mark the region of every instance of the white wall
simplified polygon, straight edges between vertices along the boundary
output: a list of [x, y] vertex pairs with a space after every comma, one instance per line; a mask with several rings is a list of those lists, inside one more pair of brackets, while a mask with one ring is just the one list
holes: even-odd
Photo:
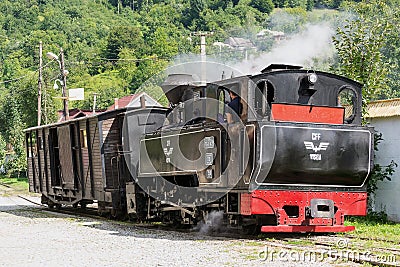
[[[145, 103], [146, 107], [155, 107], [153, 106], [161, 107], [161, 104], [160, 104], [156, 101], [147, 95], [143, 95], [145, 96]], [[132, 101], [128, 104], [128, 107], [139, 107], [141, 106], [140, 97], [138, 97]]]
[[[387, 118], [373, 118], [370, 123], [378, 132], [382, 133], [382, 138], [384, 139], [378, 146], [379, 151], [375, 151], [376, 155], [376, 163], [383, 165], [388, 165], [393, 160], [400, 166], [400, 117], [391, 117]], [[375, 211], [385, 211], [388, 215], [389, 219], [396, 222], [400, 222], [400, 167], [396, 167], [393, 177], [391, 177], [392, 181], [387, 181], [387, 180], [378, 183], [378, 187], [375, 198]]]

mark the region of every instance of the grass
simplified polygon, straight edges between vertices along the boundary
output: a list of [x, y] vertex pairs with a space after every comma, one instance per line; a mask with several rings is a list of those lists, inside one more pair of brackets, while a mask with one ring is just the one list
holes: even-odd
[[254, 252], [253, 254], [247, 255], [244, 256], [245, 260], [251, 261], [260, 260], [259, 254], [258, 251]]
[[351, 217], [345, 221], [345, 225], [352, 225], [356, 227], [356, 230], [349, 235], [365, 239], [377, 240], [396, 244], [400, 244], [400, 224], [398, 224], [388, 221], [385, 216], [381, 216], [375, 213], [372, 213], [365, 217]]
[[26, 178], [10, 178], [2, 176], [0, 176], [0, 184], [4, 185], [5, 186], [0, 186], [0, 195], [4, 195], [23, 194], [27, 194], [29, 191], [29, 186], [28, 179]]
[[3, 184], [13, 187], [19, 188], [23, 188], [27, 190], [29, 186], [28, 179], [29, 178], [12, 178], [1, 176], [0, 177], [0, 182]]
[[292, 245], [313, 245], [314, 243], [313, 241], [309, 240], [308, 240], [305, 238], [301, 239], [303, 240], [287, 240], [286, 243]]

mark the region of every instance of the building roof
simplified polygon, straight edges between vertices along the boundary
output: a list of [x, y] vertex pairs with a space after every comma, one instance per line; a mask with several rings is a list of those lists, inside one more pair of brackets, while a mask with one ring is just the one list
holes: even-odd
[[[96, 111], [94, 114], [92, 110], [85, 110], [77, 108], [72, 108], [74, 109], [69, 109], [69, 116], [70, 120], [77, 118], [84, 117], [95, 114], [98, 114], [103, 112], [106, 110], [96, 110]], [[59, 110], [57, 111], [58, 115], [58, 122], [61, 122], [63, 119], [63, 110]]]
[[372, 118], [400, 116], [400, 98], [396, 98], [394, 99], [382, 100], [374, 101], [370, 103], [369, 103], [367, 108], [368, 112], [365, 116], [367, 118]]
[[115, 101], [118, 101], [117, 108], [115, 103], [106, 109], [108, 110], [112, 110], [121, 108], [125, 108], [130, 102], [139, 97], [140, 97], [140, 94], [133, 94], [125, 96], [124, 96], [120, 98], [117, 100]]
[[229, 37], [224, 43], [231, 46], [231, 47], [236, 48], [251, 48], [255, 47], [254, 43], [251, 40], [237, 37]]
[[278, 31], [273, 31], [268, 29], [265, 29], [261, 30], [258, 34], [257, 32], [257, 36], [258, 38], [263, 37], [267, 35], [267, 36], [271, 36], [276, 38], [279, 37], [283, 37], [285, 36], [284, 32]]
[[[114, 104], [105, 110], [105, 109], [93, 111], [91, 110], [85, 110], [77, 108], [69, 109], [69, 116], [70, 120], [88, 116], [102, 113], [106, 111], [109, 111], [117, 109], [122, 109], [128, 107], [136, 107], [140, 106], [140, 99], [143, 95], [145, 98], [145, 102], [146, 106], [161, 107], [162, 105], [160, 104], [146, 93], [144, 92], [140, 92], [142, 93], [128, 95], [121, 98], [116, 98]], [[63, 122], [63, 110], [58, 110], [58, 122]]]

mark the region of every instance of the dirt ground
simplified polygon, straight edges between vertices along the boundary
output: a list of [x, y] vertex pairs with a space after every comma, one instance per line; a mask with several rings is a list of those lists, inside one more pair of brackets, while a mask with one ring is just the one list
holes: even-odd
[[333, 257], [319, 258], [317, 253], [315, 258], [304, 257], [310, 251], [307, 246], [301, 247], [308, 242], [301, 239], [300, 245], [292, 242], [292, 247], [271, 238], [260, 237], [248, 238], [195, 231], [183, 232], [169, 231], [146, 227], [130, 222], [121, 222], [85, 216], [68, 215], [48, 210], [34, 203], [40, 203], [39, 195], [29, 193], [20, 188], [16, 189], [7, 185], [0, 184], [0, 266], [141, 266], [290, 266], [362, 266], [354, 262]]

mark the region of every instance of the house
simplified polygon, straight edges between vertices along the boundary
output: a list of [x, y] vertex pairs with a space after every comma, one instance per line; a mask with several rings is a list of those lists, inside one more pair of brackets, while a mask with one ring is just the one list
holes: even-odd
[[251, 40], [237, 37], [230, 37], [224, 42], [227, 46], [228, 45], [234, 49], [241, 50], [250, 49], [254, 49], [255, 47], [254, 43]]
[[257, 33], [257, 38], [260, 39], [271, 38], [278, 42], [281, 40], [285, 39], [285, 35], [284, 32], [278, 31], [273, 31], [268, 29], [264, 29]]
[[[378, 146], [379, 151], [375, 151], [376, 158], [375, 162], [385, 166], [389, 164], [393, 159], [400, 167], [400, 154], [399, 150], [400, 144], [400, 98], [395, 99], [374, 101], [369, 104], [368, 109], [368, 113], [366, 117], [371, 125], [374, 127], [377, 132], [382, 133], [382, 138], [384, 139]], [[400, 168], [397, 167], [390, 181], [386, 180], [378, 183], [378, 188], [375, 194], [374, 203], [374, 207], [376, 211], [383, 211], [387, 213], [389, 219], [396, 222], [400, 222], [400, 208], [398, 196], [400, 191]]]

